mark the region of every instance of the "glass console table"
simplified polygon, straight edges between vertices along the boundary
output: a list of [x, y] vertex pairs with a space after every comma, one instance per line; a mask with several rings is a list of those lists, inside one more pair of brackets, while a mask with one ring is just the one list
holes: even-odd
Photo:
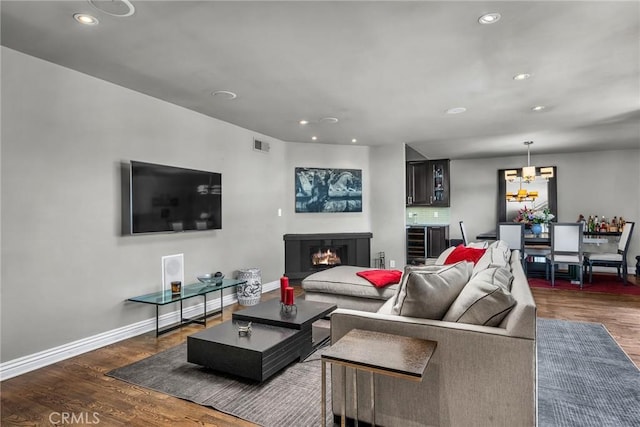
[[[206, 326], [206, 318], [219, 312], [222, 318], [223, 306], [223, 297], [222, 290], [228, 288], [246, 283], [246, 280], [223, 279], [222, 283], [218, 285], [206, 285], [199, 283], [189, 284], [182, 287], [180, 294], [173, 294], [171, 290], [161, 291], [134, 297], [128, 299], [128, 301], [155, 305], [156, 311], [156, 336], [166, 333], [181, 327], [186, 324], [195, 323]], [[176, 302], [180, 302], [180, 323], [170, 326], [161, 330], [159, 328], [159, 307], [170, 304]], [[193, 318], [185, 319], [183, 315], [183, 300], [203, 296], [203, 315]], [[215, 312], [207, 313], [206, 300], [207, 294], [220, 290], [220, 310]]]

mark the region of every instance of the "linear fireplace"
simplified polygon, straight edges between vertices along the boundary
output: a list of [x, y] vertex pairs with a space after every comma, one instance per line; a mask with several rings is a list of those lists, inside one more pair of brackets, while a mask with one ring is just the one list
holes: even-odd
[[315, 247], [311, 249], [311, 253], [310, 255], [312, 267], [315, 269], [322, 269], [340, 265], [343, 263], [343, 259], [345, 257], [344, 264], [348, 265], [346, 257], [346, 247], [345, 245], [335, 246], [325, 246]]
[[370, 240], [373, 233], [331, 233], [329, 234], [288, 234], [283, 236], [285, 243], [285, 275], [294, 280], [300, 280], [315, 272], [340, 265], [348, 265], [370, 267]]

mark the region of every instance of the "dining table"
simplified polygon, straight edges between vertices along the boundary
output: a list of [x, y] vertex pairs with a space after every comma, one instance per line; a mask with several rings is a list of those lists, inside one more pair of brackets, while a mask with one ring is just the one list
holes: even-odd
[[[599, 245], [608, 243], [610, 237], [618, 237], [622, 234], [619, 232], [593, 232], [585, 231], [583, 234], [583, 243], [588, 244], [594, 244]], [[544, 232], [538, 235], [534, 235], [531, 230], [526, 229], [524, 235], [525, 247], [534, 246], [532, 247], [541, 246], [551, 246], [551, 238], [550, 233]], [[490, 231], [484, 232], [475, 236], [477, 240], [497, 240], [497, 233], [495, 229]]]

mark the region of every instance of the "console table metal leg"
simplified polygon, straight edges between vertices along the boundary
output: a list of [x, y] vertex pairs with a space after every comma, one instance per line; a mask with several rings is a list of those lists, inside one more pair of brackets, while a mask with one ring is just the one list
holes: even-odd
[[358, 408], [357, 387], [357, 369], [353, 369], [353, 394], [354, 416], [354, 427], [358, 427]]
[[206, 328], [207, 314], [207, 309], [206, 298], [206, 294], [204, 294], [203, 297], [203, 301], [204, 305], [203, 310], [203, 324]]
[[156, 310], [156, 336], [157, 338], [160, 334], [159, 333], [159, 306], [157, 305], [155, 306]]
[[343, 365], [341, 368], [341, 373], [343, 380], [343, 390], [341, 406], [341, 427], [346, 427], [346, 399], [347, 389], [346, 385], [347, 381], [346, 371], [346, 367]]
[[370, 372], [371, 400], [371, 418], [372, 422], [371, 423], [372, 427], [375, 427], [375, 376], [374, 371]]
[[322, 359], [321, 366], [321, 373], [322, 377], [321, 384], [321, 392], [322, 396], [321, 403], [321, 407], [322, 427], [326, 427], [326, 362]]

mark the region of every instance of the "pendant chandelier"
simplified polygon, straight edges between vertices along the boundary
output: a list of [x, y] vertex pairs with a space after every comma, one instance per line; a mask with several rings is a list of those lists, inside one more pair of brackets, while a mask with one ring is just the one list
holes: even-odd
[[536, 170], [535, 166], [530, 166], [530, 147], [533, 143], [533, 141], [525, 141], [524, 143], [527, 147], [527, 166], [522, 168], [520, 171], [514, 169], [505, 171], [505, 179], [510, 182], [513, 182], [518, 176], [523, 182], [529, 183], [535, 180], [536, 174]]
[[[505, 172], [505, 179], [510, 182], [514, 182], [518, 178], [523, 182], [530, 183], [536, 180], [536, 167], [530, 165], [530, 147], [533, 143], [533, 141], [525, 141], [524, 143], [527, 147], [527, 166], [526, 166], [519, 170], [515, 169], [507, 170]], [[539, 169], [541, 178], [548, 180], [554, 176], [553, 167], [543, 167]]]
[[[505, 172], [505, 180], [512, 182], [519, 178], [520, 182], [520, 189], [516, 192], [506, 192], [506, 200], [510, 202], [519, 202], [534, 201], [538, 196], [538, 191], [528, 191], [522, 187], [522, 182], [530, 183], [536, 180], [536, 167], [530, 165], [530, 147], [533, 143], [533, 141], [525, 141], [524, 143], [527, 147], [527, 166], [519, 170], [515, 169], [507, 170]], [[553, 167], [543, 167], [539, 169], [541, 178], [548, 180], [554, 176]]]

